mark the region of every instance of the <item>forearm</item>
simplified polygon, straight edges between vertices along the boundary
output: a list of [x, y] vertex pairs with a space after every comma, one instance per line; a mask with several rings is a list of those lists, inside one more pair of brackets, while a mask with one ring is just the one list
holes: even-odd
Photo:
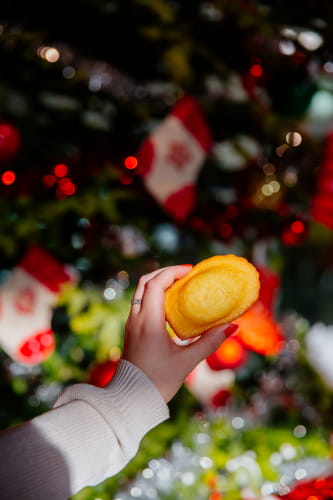
[[142, 372], [128, 362], [121, 361], [115, 377], [107, 387], [102, 389], [84, 384], [79, 384], [69, 387], [57, 401], [54, 409], [21, 426], [4, 432], [0, 440], [2, 456], [7, 458], [0, 464], [1, 499], [14, 498], [41, 500], [47, 498], [64, 500], [85, 486], [96, 484], [117, 473], [134, 456], [145, 433], [168, 417], [168, 409], [158, 391]]

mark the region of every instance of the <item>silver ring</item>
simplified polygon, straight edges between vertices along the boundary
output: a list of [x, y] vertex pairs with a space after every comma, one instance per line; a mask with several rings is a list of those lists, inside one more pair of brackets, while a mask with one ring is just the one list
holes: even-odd
[[131, 304], [133, 305], [137, 304], [141, 304], [142, 303], [142, 299], [134, 298], [131, 300]]

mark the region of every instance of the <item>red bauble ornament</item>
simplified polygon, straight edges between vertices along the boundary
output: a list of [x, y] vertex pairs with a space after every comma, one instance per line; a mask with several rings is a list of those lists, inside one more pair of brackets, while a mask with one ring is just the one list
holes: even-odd
[[89, 383], [98, 387], [104, 387], [109, 383], [113, 376], [116, 370], [119, 361], [106, 360], [108, 361], [94, 365], [90, 371], [89, 375], [88, 382]]
[[247, 358], [247, 352], [245, 348], [236, 337], [230, 337], [223, 342], [218, 349], [207, 358], [206, 357], [206, 361], [211, 369], [216, 371], [226, 369], [235, 369], [243, 365]]
[[19, 361], [27, 364], [36, 364], [41, 363], [49, 357], [55, 348], [55, 340], [54, 335], [51, 329], [49, 329], [32, 336], [26, 340], [24, 342], [19, 348], [17, 353], [17, 357]]
[[0, 123], [0, 162], [5, 163], [11, 161], [15, 157], [19, 150], [21, 145], [21, 136], [19, 130], [14, 126], [12, 124], [3, 122], [4, 123]]
[[282, 349], [283, 343], [283, 335], [281, 330], [271, 314], [258, 300], [254, 305], [239, 318], [233, 322], [240, 326], [233, 336], [240, 340], [246, 347], [262, 355], [275, 355]]
[[297, 486], [289, 493], [278, 497], [284, 500], [328, 500], [333, 499], [333, 475], [328, 477], [324, 477], [318, 478], [314, 480], [306, 481], [302, 482]]

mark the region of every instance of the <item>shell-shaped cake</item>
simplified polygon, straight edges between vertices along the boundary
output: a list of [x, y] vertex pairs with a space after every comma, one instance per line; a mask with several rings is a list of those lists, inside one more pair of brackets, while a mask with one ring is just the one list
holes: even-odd
[[165, 294], [165, 309], [166, 319], [170, 327], [179, 338], [184, 340], [198, 336], [211, 328], [234, 320], [243, 314], [258, 298], [260, 285], [259, 274], [254, 266], [245, 258], [230, 254], [226, 255], [219, 255], [206, 259], [195, 265], [187, 275], [173, 283], [167, 290]]

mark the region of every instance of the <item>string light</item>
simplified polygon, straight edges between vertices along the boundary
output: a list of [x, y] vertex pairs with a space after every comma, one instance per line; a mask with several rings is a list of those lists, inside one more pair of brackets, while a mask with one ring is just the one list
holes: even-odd
[[121, 356], [121, 352], [122, 353], [120, 348], [116, 346], [115, 346], [111, 348], [109, 352], [109, 358], [110, 360], [115, 362], [120, 360]]
[[266, 355], [273, 355], [278, 353], [283, 347], [283, 336], [280, 328], [271, 315], [268, 310], [261, 305], [257, 303], [234, 322], [240, 326], [235, 334], [246, 347], [258, 353]]
[[64, 66], [62, 73], [64, 78], [66, 79], [70, 79], [74, 77], [76, 73], [75, 69], [74, 68], [70, 66], [66, 66], [65, 68]]
[[291, 131], [286, 134], [286, 142], [291, 146], [297, 147], [298, 146], [302, 143], [302, 136], [299, 132]]
[[120, 180], [121, 184], [126, 185], [128, 185], [132, 183], [133, 179], [130, 175], [122, 174], [120, 178]]
[[326, 481], [325, 478], [318, 478], [315, 482], [315, 487], [318, 489], [322, 488], [326, 485]]
[[132, 156], [125, 157], [124, 164], [127, 169], [134, 169], [137, 167], [138, 163], [138, 161], [136, 157]]
[[324, 64], [324, 70], [328, 73], [332, 73], [333, 71], [333, 63], [330, 61], [329, 61]]
[[297, 183], [298, 179], [298, 175], [297, 170], [295, 167], [291, 166], [289, 167], [287, 167], [287, 168], [284, 175], [284, 181], [287, 186], [293, 186]]
[[56, 180], [54, 176], [50, 174], [48, 174], [43, 177], [43, 181], [44, 185], [48, 187], [52, 187], [56, 182]]
[[54, 47], [44, 46], [42, 46], [37, 49], [37, 52], [38, 56], [47, 61], [51, 63], [54, 63], [58, 61], [60, 57], [60, 53], [58, 49]]
[[54, 173], [57, 177], [61, 178], [66, 176], [68, 172], [68, 167], [64, 164], [57, 164], [54, 168]]
[[206, 362], [212, 370], [235, 369], [242, 365], [245, 361], [247, 357], [247, 351], [237, 338], [231, 337], [224, 341], [216, 351], [208, 357], [206, 358]]
[[304, 231], [305, 227], [304, 223], [301, 221], [300, 220], [296, 220], [291, 224], [291, 228], [292, 232], [296, 234], [300, 234]]
[[250, 69], [250, 73], [252, 77], [258, 78], [262, 76], [263, 74], [263, 68], [258, 64], [253, 64]]
[[262, 194], [265, 196], [270, 196], [274, 194], [275, 193], [279, 192], [280, 188], [280, 184], [278, 181], [274, 180], [266, 184], [264, 184], [261, 188]]
[[263, 167], [263, 170], [266, 175], [273, 175], [275, 172], [275, 167], [274, 165], [270, 163], [266, 163]]
[[298, 42], [305, 48], [310, 51], [314, 51], [318, 49], [323, 43], [323, 39], [317, 32], [311, 31], [302, 31], [298, 36]]
[[281, 29], [281, 36], [285, 37], [286, 38], [292, 39], [296, 39], [297, 35], [297, 33], [294, 28], [289, 27], [285, 27]]
[[280, 52], [285, 55], [292, 55], [295, 53], [296, 49], [294, 43], [290, 40], [281, 40], [278, 45], [279, 47]]
[[289, 147], [288, 144], [282, 144], [276, 148], [276, 152], [277, 156], [281, 158]]
[[74, 194], [76, 190], [76, 188], [72, 181], [67, 177], [66, 177], [59, 179], [59, 184], [57, 192], [57, 196], [58, 198], [62, 198], [64, 196], [69, 196]]
[[1, 180], [4, 185], [10, 185], [14, 183], [16, 179], [16, 175], [14, 171], [8, 170], [4, 172], [1, 177]]

